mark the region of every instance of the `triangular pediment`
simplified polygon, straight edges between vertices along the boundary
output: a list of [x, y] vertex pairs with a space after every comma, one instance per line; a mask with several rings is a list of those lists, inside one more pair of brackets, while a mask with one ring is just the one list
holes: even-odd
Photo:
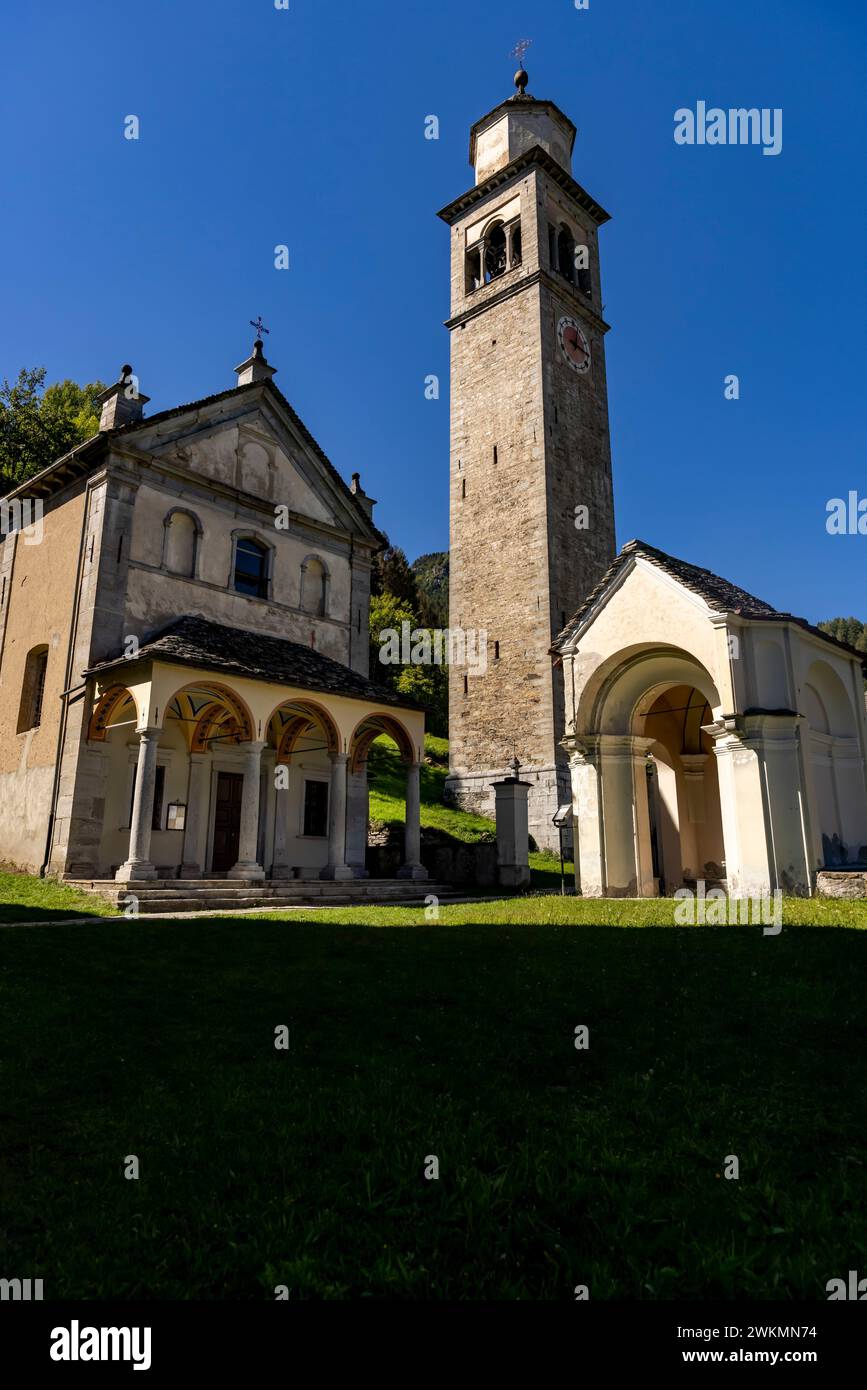
[[124, 435], [135, 449], [210, 482], [247, 494], [256, 501], [287, 508], [289, 512], [331, 527], [373, 537], [377, 535], [343, 481], [281, 394], [270, 383], [257, 385], [147, 419]]
[[789, 616], [776, 611], [772, 606], [711, 571], [678, 559], [642, 541], [632, 540], [624, 546], [598, 584], [555, 641], [554, 650], [563, 651], [572, 648], [615, 603], [631, 620], [642, 619], [650, 623], [658, 608], [677, 611], [693, 621], [697, 615], [708, 620], [717, 615], [733, 614], [744, 618], [783, 619]]

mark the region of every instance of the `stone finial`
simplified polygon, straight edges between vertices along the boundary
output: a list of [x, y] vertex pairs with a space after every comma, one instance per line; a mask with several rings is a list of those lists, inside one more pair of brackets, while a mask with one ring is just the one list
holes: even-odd
[[355, 471], [352, 475], [350, 490], [358, 503], [359, 503], [369, 519], [372, 519], [373, 509], [377, 502], [365, 493], [361, 486], [359, 473]]
[[106, 431], [139, 421], [143, 418], [143, 408], [150, 398], [141, 394], [139, 390], [138, 381], [130, 364], [123, 364], [117, 382], [96, 397], [101, 404], [100, 432]]
[[234, 369], [238, 376], [237, 386], [241, 386], [262, 380], [268, 380], [275, 374], [277, 369], [273, 368], [267, 361], [264, 355], [264, 347], [262, 339], [257, 337], [254, 343], [251, 356]]

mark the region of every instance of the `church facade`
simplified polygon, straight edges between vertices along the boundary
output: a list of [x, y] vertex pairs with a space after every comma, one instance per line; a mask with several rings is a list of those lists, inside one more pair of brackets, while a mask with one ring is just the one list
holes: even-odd
[[19, 528], [6, 536], [0, 558], [0, 860], [71, 879], [146, 882], [159, 878], [350, 878], [364, 876], [368, 821], [367, 754], [379, 733], [393, 737], [406, 768], [406, 859], [401, 876], [421, 879], [419, 779], [424, 729], [424, 713], [370, 680], [368, 617], [371, 557], [384, 542], [357, 474], [347, 487], [279, 390], [258, 339], [231, 390], [148, 417], [130, 367], [104, 395], [100, 432], [6, 498], [7, 513], [23, 495], [43, 511], [39, 542]]

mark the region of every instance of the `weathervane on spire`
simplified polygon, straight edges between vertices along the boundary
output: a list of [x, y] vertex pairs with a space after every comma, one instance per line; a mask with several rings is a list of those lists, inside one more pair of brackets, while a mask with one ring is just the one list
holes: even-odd
[[260, 314], [255, 321], [251, 320], [250, 323], [256, 331], [258, 341], [261, 341], [261, 337], [262, 333], [270, 334], [270, 330], [264, 326], [261, 314]]
[[515, 75], [515, 84], [522, 96], [526, 94], [526, 89], [529, 79], [523, 64], [524, 57], [528, 49], [531, 45], [533, 41], [530, 39], [522, 39], [517, 43], [510, 56], [515, 57], [520, 65], [518, 71]]

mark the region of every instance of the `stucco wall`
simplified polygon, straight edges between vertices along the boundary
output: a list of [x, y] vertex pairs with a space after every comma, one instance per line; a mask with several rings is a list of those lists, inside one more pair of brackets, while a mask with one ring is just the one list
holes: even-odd
[[[3, 545], [2, 573], [7, 577], [0, 623], [2, 654], [0, 661], [0, 860], [38, 869], [43, 860], [61, 711], [60, 696], [63, 689], [84, 503], [82, 489], [64, 497], [44, 512], [41, 541], [29, 545], [22, 533], [8, 537]], [[19, 733], [17, 729], [28, 651], [47, 644], [48, 655], [40, 726]]]

